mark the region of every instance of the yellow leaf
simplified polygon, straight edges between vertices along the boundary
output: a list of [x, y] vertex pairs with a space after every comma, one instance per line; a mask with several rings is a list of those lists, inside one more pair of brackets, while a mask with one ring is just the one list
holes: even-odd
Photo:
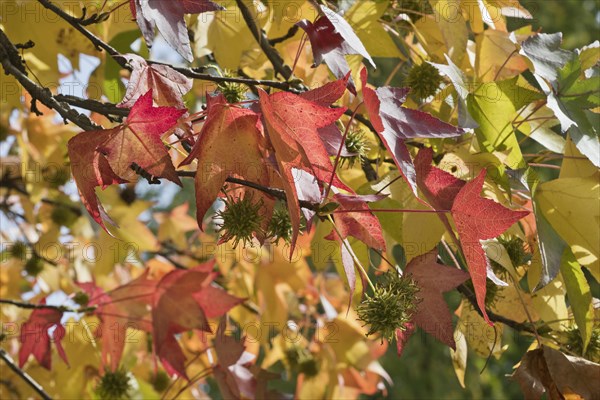
[[599, 171], [588, 158], [584, 156], [577, 148], [571, 139], [567, 137], [564, 153], [565, 158], [563, 160], [560, 172], [560, 178], [569, 178], [588, 177]]
[[353, 28], [357, 35], [365, 46], [367, 50], [372, 57], [387, 57], [404, 59], [398, 48], [384, 27], [384, 24], [379, 20], [385, 12], [389, 5], [389, 1], [378, 1], [366, 0], [364, 1], [358, 1], [348, 10], [344, 16]]
[[538, 188], [536, 194], [541, 211], [556, 231], [567, 243], [571, 248], [579, 263], [587, 267], [597, 280], [600, 278], [600, 265], [599, 261], [600, 247], [600, 211], [598, 204], [600, 197], [600, 186], [599, 182], [600, 172], [596, 172], [593, 176], [574, 178], [562, 178], [541, 184]]
[[467, 27], [466, 22], [460, 10], [460, 0], [430, 0], [436, 20], [442, 35], [448, 51], [448, 55], [455, 64], [460, 65], [465, 54], [468, 40], [469, 33]]
[[465, 382], [464, 382], [467, 365], [467, 358], [468, 348], [466, 339], [464, 335], [456, 328], [454, 335], [456, 344], [456, 351], [450, 348], [450, 352], [453, 366], [455, 373], [460, 384], [465, 389]]

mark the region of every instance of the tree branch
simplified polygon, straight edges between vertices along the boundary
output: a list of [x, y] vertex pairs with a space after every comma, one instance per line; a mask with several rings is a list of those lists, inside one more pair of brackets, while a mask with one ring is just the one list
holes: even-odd
[[0, 29], [0, 62], [6, 74], [14, 76], [19, 82], [32, 96], [32, 111], [36, 112], [34, 103], [37, 99], [46, 106], [58, 112], [66, 123], [71, 121], [80, 127], [85, 130], [93, 130], [102, 129], [102, 127], [94, 123], [86, 116], [69, 107], [66, 103], [61, 103], [54, 98], [50, 90], [39, 85], [30, 79], [23, 70], [22, 65], [22, 61], [17, 65], [13, 65], [13, 50], [16, 50], [2, 29]]
[[44, 390], [42, 386], [31, 377], [31, 376], [21, 369], [18, 366], [10, 356], [5, 350], [0, 348], [0, 358], [8, 365], [10, 369], [14, 372], [24, 381], [44, 400], [50, 400], [52, 399]]
[[[38, 0], [39, 3], [59, 16], [85, 36], [97, 49], [101, 49], [107, 52], [122, 68], [131, 70], [126, 58], [121, 53], [88, 30], [81, 24], [81, 19], [72, 16], [54, 4], [49, 0]], [[218, 83], [223, 82], [227, 82], [240, 83], [248, 85], [261, 85], [275, 88], [283, 90], [291, 90], [290, 84], [285, 82], [228, 77], [223, 77], [199, 72], [195, 69], [182, 67], [178, 67], [154, 61], [146, 60], [148, 64], [166, 65], [175, 70], [190, 78], [210, 81]], [[288, 79], [291, 75], [291, 70], [287, 67], [290, 72], [286, 75], [281, 74]], [[275, 51], [276, 55], [281, 59], [275, 49], [271, 47], [272, 51]]]
[[286, 80], [290, 80], [292, 76], [292, 71], [290, 67], [286, 65], [278, 52], [270, 43], [266, 35], [256, 23], [251, 12], [243, 1], [244, 0], [236, 0], [236, 3], [241, 12], [245, 22], [263, 51], [273, 66], [275, 72], [283, 76]]
[[6, 304], [15, 306], [20, 308], [27, 309], [49, 309], [54, 310], [65, 313], [86, 313], [94, 311], [97, 308], [93, 306], [89, 307], [84, 307], [79, 309], [75, 309], [64, 306], [59, 306], [44, 304], [36, 304], [24, 302], [8, 299], [0, 299], [0, 304]]
[[[286, 199], [286, 194], [284, 190], [276, 188], [268, 187], [249, 181], [232, 177], [227, 177], [226, 182], [237, 184], [258, 190], [263, 192], [278, 199], [285, 201]], [[299, 200], [300, 207], [311, 210], [315, 211], [319, 211], [320, 204], [307, 201], [303, 200]], [[178, 176], [183, 177], [195, 177], [197, 171], [177, 171]]]

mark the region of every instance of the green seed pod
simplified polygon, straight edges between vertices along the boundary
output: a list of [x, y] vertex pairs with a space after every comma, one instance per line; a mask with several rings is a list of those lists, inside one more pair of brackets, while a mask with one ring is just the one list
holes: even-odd
[[89, 302], [89, 295], [83, 292], [78, 292], [74, 295], [73, 300], [74, 302], [83, 307], [85, 307], [87, 306]]
[[345, 144], [347, 150], [351, 153], [355, 153], [356, 155], [349, 157], [342, 158], [342, 162], [347, 161], [350, 168], [358, 161], [359, 163], [365, 158], [367, 154], [370, 149], [366, 140], [364, 131], [360, 129], [356, 130], [349, 131], [346, 137]]
[[290, 217], [288, 212], [286, 208], [280, 207], [275, 207], [273, 214], [268, 226], [267, 233], [267, 237], [275, 239], [276, 244], [281, 239], [288, 243], [291, 239], [292, 233], [292, 226]]
[[[218, 89], [224, 96], [229, 103], [237, 103], [242, 101], [246, 99], [245, 95], [247, 91], [247, 87], [243, 84], [231, 82], [219, 82], [218, 85]], [[225, 77], [233, 77], [233, 75], [230, 71], [226, 70], [222, 72]]]
[[114, 372], [108, 371], [102, 376], [95, 389], [96, 394], [103, 400], [125, 400], [131, 398], [130, 390], [131, 388], [129, 375], [126, 370], [120, 369]]
[[375, 285], [375, 292], [371, 295], [367, 294], [364, 300], [357, 308], [358, 320], [362, 321], [366, 325], [370, 326], [367, 336], [379, 333], [382, 338], [392, 341], [395, 336], [396, 329], [404, 329], [406, 324], [411, 320], [418, 304], [417, 295], [419, 288], [415, 281], [410, 276], [400, 275], [395, 270], [389, 270]]
[[54, 207], [52, 211], [51, 218], [54, 223], [61, 226], [69, 227], [73, 225], [78, 218], [78, 215], [76, 214], [68, 208], [63, 206], [58, 205]]
[[263, 204], [261, 198], [261, 201], [254, 203], [252, 194], [245, 194], [243, 198], [238, 199], [234, 199], [228, 196], [225, 200], [225, 209], [217, 213], [217, 217], [221, 218], [222, 222], [218, 230], [221, 234], [221, 242], [233, 240], [233, 245], [235, 249], [241, 240], [244, 246], [251, 242], [256, 233], [261, 232], [262, 217], [260, 210]]
[[163, 371], [157, 371], [157, 373], [156, 374], [152, 376], [151, 381], [150, 381], [153, 387], [156, 392], [160, 393], [167, 389], [167, 388], [171, 382], [171, 380], [169, 376]]
[[10, 249], [10, 253], [13, 258], [16, 258], [21, 260], [25, 260], [27, 256], [28, 248], [28, 247], [25, 243], [21, 241], [18, 241], [14, 243]]
[[36, 255], [33, 255], [25, 264], [24, 269], [27, 274], [34, 277], [36, 276], [43, 271], [44, 267], [44, 263], [43, 259]]
[[443, 80], [437, 68], [426, 62], [421, 63], [423, 64], [413, 66], [409, 72], [405, 82], [405, 85], [411, 89], [410, 94], [420, 101], [425, 99], [435, 94]]

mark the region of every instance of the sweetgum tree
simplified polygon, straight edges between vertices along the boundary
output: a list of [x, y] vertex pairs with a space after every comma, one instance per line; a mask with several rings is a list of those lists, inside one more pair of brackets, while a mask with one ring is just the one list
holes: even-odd
[[[385, 395], [398, 378], [386, 372], [379, 360], [397, 352], [395, 363], [412, 363], [401, 354], [418, 329], [450, 348], [439, 357], [464, 385], [468, 356], [505, 359], [504, 385], [520, 385], [526, 398], [599, 398], [600, 350], [597, 291], [600, 274], [599, 42], [571, 51], [561, 48], [562, 35], [534, 31], [526, 22], [534, 17], [518, 0], [423, 0], [277, 1], [221, 0], [3, 0], [0, 17], [2, 171], [1, 178], [2, 263], [0, 296], [2, 325], [0, 397], [5, 398], [350, 398]], [[530, 348], [508, 360], [505, 330], [516, 333]], [[512, 32], [506, 18], [521, 20], [521, 28]]]

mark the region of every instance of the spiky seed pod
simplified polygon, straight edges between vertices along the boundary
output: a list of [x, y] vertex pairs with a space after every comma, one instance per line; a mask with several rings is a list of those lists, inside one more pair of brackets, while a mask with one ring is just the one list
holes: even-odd
[[113, 372], [108, 371], [102, 376], [95, 389], [96, 394], [103, 400], [121, 400], [130, 399], [131, 397], [130, 388], [131, 390], [130, 378], [126, 370], [120, 369], [119, 368], [117, 371]]
[[256, 233], [261, 231], [262, 216], [260, 211], [263, 205], [262, 199], [255, 203], [253, 200], [253, 193], [246, 194], [241, 198], [235, 199], [229, 196], [224, 199], [225, 204], [225, 208], [217, 213], [217, 217], [222, 219], [222, 223], [219, 226], [218, 230], [221, 235], [222, 242], [233, 240], [233, 247], [236, 248], [241, 240], [244, 246], [251, 242]]
[[156, 392], [160, 393], [167, 389], [171, 381], [168, 375], [163, 371], [156, 371], [158, 372], [154, 375], [153, 375], [151, 379], [151, 383], [153, 387]]
[[530, 252], [526, 251], [525, 244], [523, 240], [517, 237], [512, 237], [506, 238], [500, 237], [498, 240], [505, 248], [512, 263], [515, 267], [523, 265], [527, 263], [531, 260], [532, 256]]
[[396, 329], [405, 329], [406, 324], [411, 321], [419, 302], [416, 296], [419, 290], [417, 283], [409, 276], [404, 275], [400, 276], [396, 271], [390, 269], [375, 285], [375, 292], [371, 295], [367, 294], [365, 298], [357, 308], [358, 319], [370, 327], [367, 336], [377, 333], [389, 341], [394, 340]]
[[291, 370], [295, 372], [304, 374], [305, 376], [309, 378], [317, 375], [320, 367], [318, 361], [308, 349], [294, 344], [292, 347], [286, 349], [285, 354], [285, 358]]
[[424, 62], [419, 65], [415, 64], [410, 70], [406, 79], [405, 84], [407, 86], [411, 89], [410, 94], [419, 100], [423, 100], [435, 94], [443, 80], [437, 68], [426, 62]]
[[85, 307], [87, 306], [89, 302], [89, 295], [83, 292], [78, 292], [74, 295], [73, 300], [74, 302], [79, 305], [83, 307]]
[[280, 207], [275, 207], [273, 214], [268, 226], [267, 233], [267, 237], [274, 239], [275, 243], [278, 243], [281, 238], [283, 240], [288, 243], [291, 239], [292, 233], [292, 226], [290, 217], [288, 212], [286, 208]]
[[568, 350], [593, 362], [600, 363], [600, 325], [595, 324], [592, 330], [590, 341], [585, 352], [583, 350], [583, 341], [579, 329], [575, 326], [559, 333], [559, 338], [560, 340]]
[[355, 156], [348, 157], [342, 158], [342, 163], [347, 161], [350, 168], [354, 166], [355, 162], [361, 162], [365, 158], [367, 154], [370, 149], [363, 130], [359, 129], [355, 130], [349, 131], [346, 137], [345, 144], [347, 150], [351, 153], [355, 153]]
[[37, 276], [44, 268], [44, 262], [42, 258], [37, 255], [33, 254], [28, 260], [25, 264], [24, 269], [27, 274], [33, 277]]
[[[222, 82], [218, 83], [218, 89], [224, 96], [229, 103], [237, 103], [246, 99], [245, 95], [248, 88], [243, 84], [231, 82]], [[228, 77], [233, 77], [233, 74], [227, 70], [223, 70], [223, 76]]]
[[25, 260], [27, 256], [28, 247], [24, 242], [20, 241], [16, 241], [12, 246], [10, 249], [10, 255], [14, 258], [16, 258], [20, 260]]
[[51, 214], [51, 218], [53, 222], [57, 225], [68, 227], [72, 226], [78, 218], [78, 215], [76, 214], [68, 208], [60, 205], [54, 207]]

